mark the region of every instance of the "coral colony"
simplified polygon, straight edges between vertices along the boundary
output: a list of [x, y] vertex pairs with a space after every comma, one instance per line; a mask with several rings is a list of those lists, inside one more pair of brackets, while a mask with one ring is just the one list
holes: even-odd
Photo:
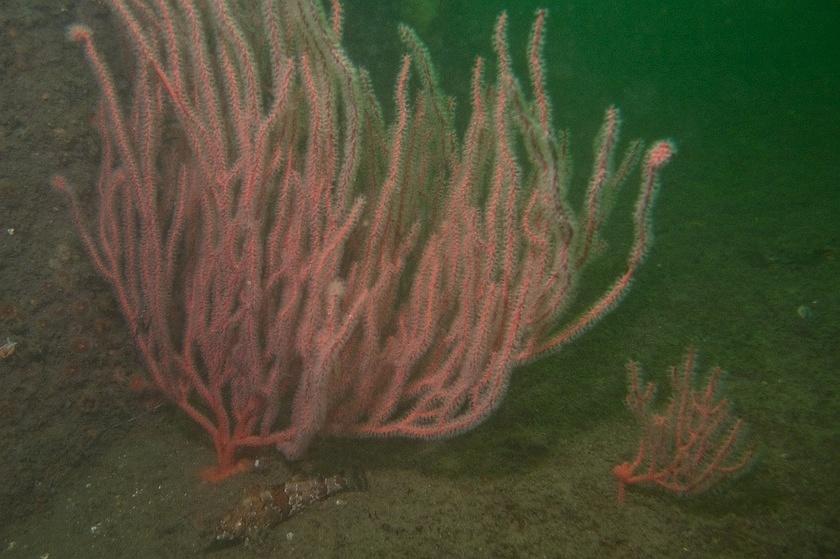
[[613, 473], [618, 482], [618, 501], [624, 502], [627, 485], [654, 486], [679, 495], [690, 495], [703, 492], [722, 479], [741, 471], [754, 458], [754, 450], [746, 448], [743, 443], [744, 421], [732, 416], [730, 402], [719, 394], [719, 386], [722, 370], [718, 367], [711, 370], [704, 388], [700, 390], [694, 388], [696, 354], [693, 349], [688, 349], [681, 368], [671, 367], [670, 382], [673, 393], [664, 413], [654, 413], [650, 408], [656, 389], [655, 383], [648, 383], [642, 388], [641, 371], [637, 362], [628, 363], [629, 390], [625, 401], [644, 431], [635, 458], [616, 466]]
[[[329, 15], [316, 0], [265, 0], [251, 4], [253, 13], [236, 13], [228, 0], [108, 0], [135, 55], [130, 92], [120, 93], [89, 28], [77, 24], [68, 37], [82, 46], [102, 93], [96, 120], [102, 140], [102, 162], [94, 201], [90, 206], [62, 176], [52, 183], [68, 195], [82, 241], [96, 269], [110, 283], [155, 387], [211, 435], [219, 461], [204, 477], [219, 480], [247, 467], [242, 450], [273, 445], [289, 460], [301, 456], [317, 436], [443, 438], [462, 433], [480, 423], [499, 405], [514, 366], [558, 349], [603, 317], [625, 294], [651, 243], [650, 220], [660, 171], [675, 151], [669, 141], [656, 142], [645, 152], [641, 141], [631, 141], [619, 158], [619, 111], [608, 107], [596, 144], [594, 166], [579, 208], [569, 202], [570, 160], [567, 134], [554, 129], [541, 54], [546, 12], [536, 13], [527, 53], [530, 83], [524, 88], [512, 73], [504, 13], [498, 19], [493, 37], [496, 73], [486, 77], [484, 59], [474, 61], [468, 126], [462, 136], [456, 132], [453, 101], [442, 93], [426, 49], [410, 28], [399, 29], [406, 51], [395, 82], [395, 118], [386, 122], [368, 76], [342, 50], [342, 5], [333, 0]], [[640, 166], [641, 182], [632, 218], [635, 231], [623, 272], [578, 314], [568, 313], [584, 270], [593, 259], [610, 205], [601, 203]]]

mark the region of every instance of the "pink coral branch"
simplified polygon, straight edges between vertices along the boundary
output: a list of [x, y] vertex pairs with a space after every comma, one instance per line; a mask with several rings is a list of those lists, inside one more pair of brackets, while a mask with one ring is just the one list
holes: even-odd
[[89, 28], [72, 26], [69, 37], [80, 43], [102, 91], [98, 122], [104, 150], [95, 210], [89, 211], [65, 179], [57, 177], [53, 184], [68, 195], [83, 244], [100, 274], [111, 284], [154, 385], [212, 437], [219, 463], [206, 477], [216, 480], [241, 470], [244, 449], [274, 445], [290, 460], [302, 455], [318, 435], [443, 438], [474, 428], [499, 405], [515, 365], [561, 347], [605, 315], [623, 297], [650, 244], [650, 216], [659, 173], [674, 151], [670, 142], [655, 143], [644, 160], [634, 222], [636, 232], [624, 273], [578, 317], [568, 313], [584, 268], [594, 257], [593, 244], [608, 219], [603, 193], [621, 184], [638, 161], [642, 143], [632, 142], [617, 171], [612, 166], [621, 124], [615, 107], [607, 111], [591, 180], [580, 209], [566, 200], [571, 182], [567, 135], [554, 130], [542, 55], [548, 13], [537, 11], [527, 55], [531, 96], [514, 77], [506, 35], [507, 15], [500, 15], [492, 38], [499, 69], [492, 83], [485, 83], [483, 60], [477, 60], [472, 73], [471, 114], [465, 136], [456, 134], [454, 104], [440, 92], [436, 72], [420, 39], [406, 27], [400, 33], [408, 51], [396, 77], [394, 122], [386, 123], [367, 74], [351, 62], [341, 46], [343, 7], [332, 0], [329, 16], [320, 1], [108, 0], [135, 54], [131, 94], [120, 93]]
[[703, 492], [724, 479], [744, 469], [754, 458], [754, 450], [743, 445], [744, 421], [732, 417], [729, 401], [720, 396], [718, 384], [722, 373], [721, 368], [715, 368], [710, 372], [704, 388], [698, 390], [693, 387], [696, 353], [689, 348], [681, 368], [673, 367], [671, 371], [672, 398], [663, 414], [653, 413], [649, 405], [655, 391], [655, 385], [649, 382], [642, 389], [640, 368], [634, 361], [628, 365], [629, 389], [626, 401], [629, 408], [636, 416], [644, 430], [634, 460], [614, 466], [613, 473], [618, 482], [618, 501], [624, 502], [627, 487], [631, 485], [651, 485], [679, 495], [689, 495]]

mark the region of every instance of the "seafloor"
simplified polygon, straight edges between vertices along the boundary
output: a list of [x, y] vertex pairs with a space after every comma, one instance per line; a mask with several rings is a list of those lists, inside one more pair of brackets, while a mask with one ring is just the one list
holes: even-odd
[[[280, 482], [293, 473], [362, 469], [370, 490], [320, 502], [263, 535], [259, 542], [218, 551], [216, 557], [792, 557], [840, 557], [840, 119], [836, 2], [813, 2], [805, 12], [792, 2], [623, 2], [543, 1], [552, 9], [546, 55], [557, 120], [572, 128], [580, 180], [588, 169], [590, 143], [605, 105], [615, 101], [625, 113], [626, 136], [676, 138], [680, 154], [666, 172], [656, 211], [656, 244], [631, 293], [617, 310], [563, 352], [516, 371], [506, 401], [488, 423], [458, 440], [440, 442], [322, 441], [304, 462], [289, 466], [270, 453], [265, 468], [216, 486], [200, 483], [197, 472], [214, 459], [206, 436], [175, 410], [129, 391], [126, 380], [143, 369], [108, 287], [92, 270], [73, 228], [64, 199], [49, 187], [49, 176], [59, 171], [92, 186], [98, 159], [98, 140], [89, 122], [98, 94], [78, 48], [64, 40], [64, 27], [80, 19], [92, 23], [115, 65], [122, 63], [104, 3], [91, 0], [3, 0], [0, 4], [0, 342], [15, 342], [15, 352], [0, 361], [0, 558], [190, 557], [202, 554], [216, 520], [236, 503], [245, 487]], [[690, 343], [700, 348], [703, 367], [718, 363], [728, 370], [726, 390], [760, 450], [748, 472], [692, 499], [633, 488], [620, 506], [610, 468], [632, 456], [639, 433], [623, 403], [626, 359], [639, 359], [658, 382]], [[443, 86], [463, 100], [472, 53], [487, 53], [494, 14], [509, 4], [514, 54], [520, 59], [535, 0], [437, 2], [347, 0], [348, 51], [371, 70], [382, 97], [387, 100], [400, 55], [394, 26], [401, 18], [418, 27], [442, 69]]]

